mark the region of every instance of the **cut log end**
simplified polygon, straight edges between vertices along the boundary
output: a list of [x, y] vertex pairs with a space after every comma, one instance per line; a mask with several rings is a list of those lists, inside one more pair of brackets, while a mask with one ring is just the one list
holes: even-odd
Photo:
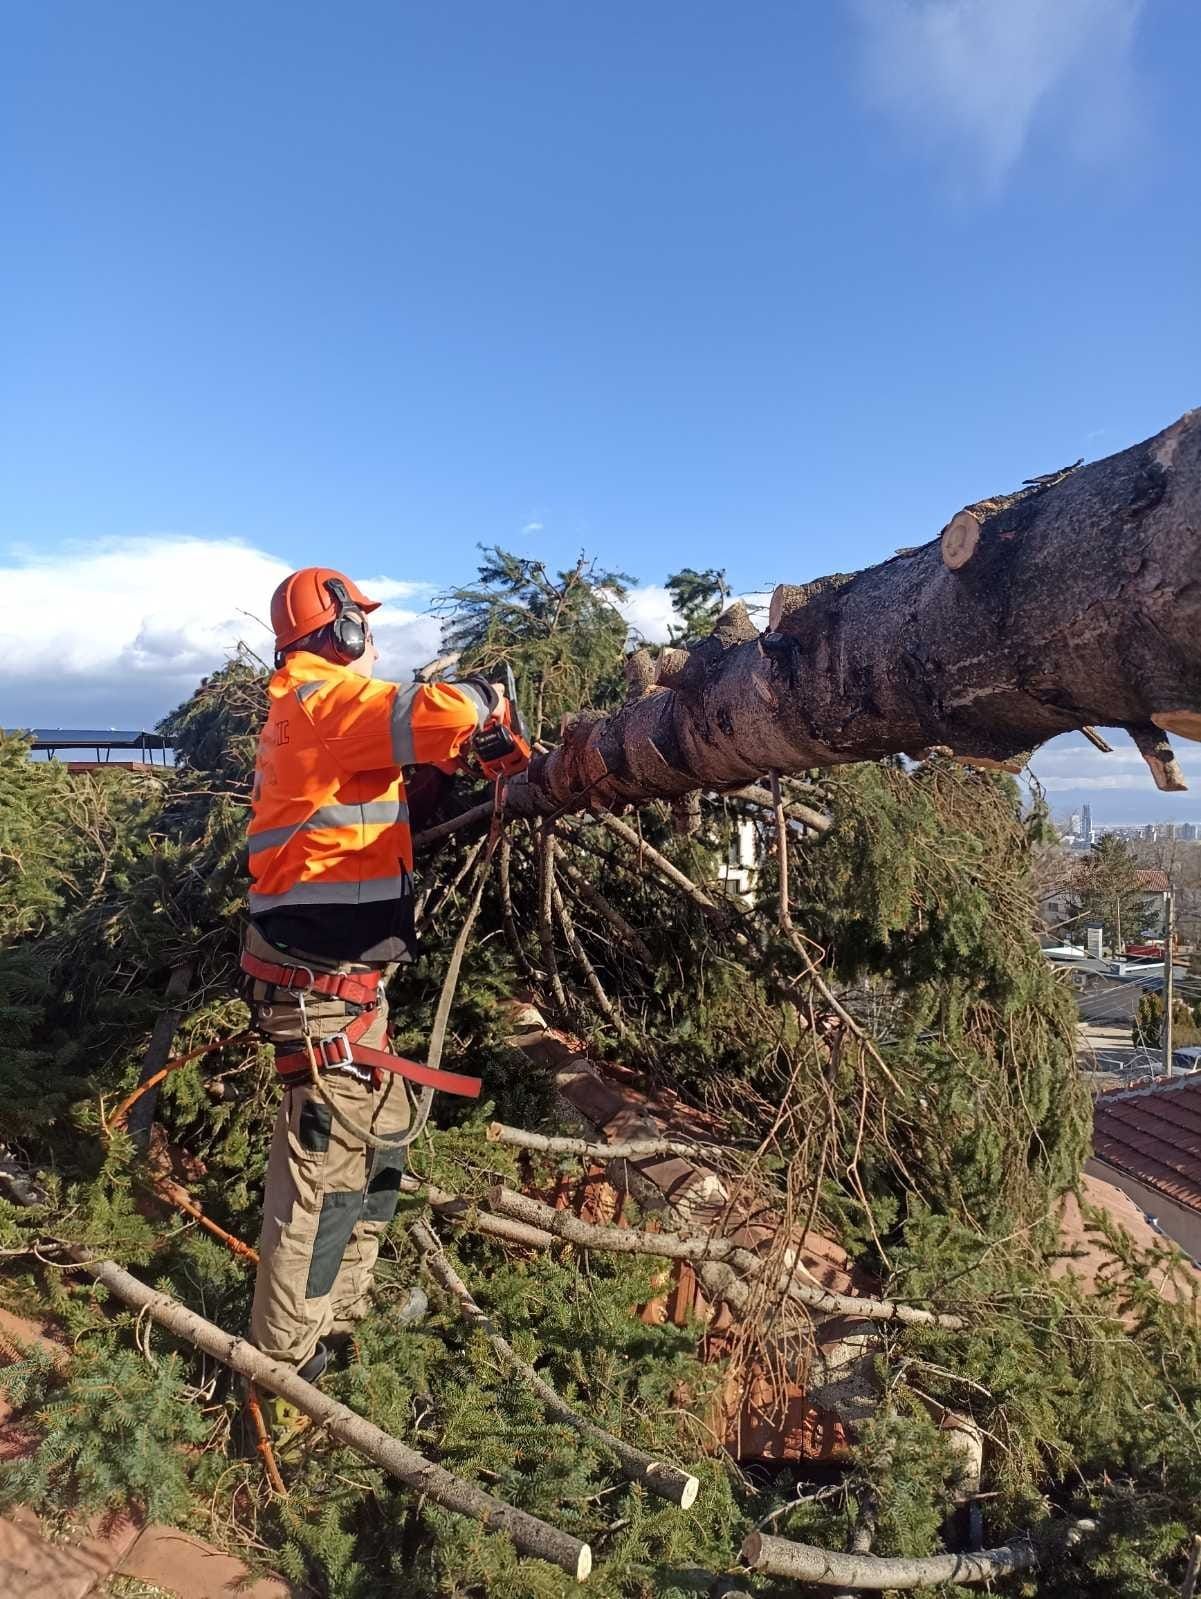
[[955, 571], [961, 570], [973, 558], [979, 544], [981, 535], [981, 522], [971, 511], [965, 509], [956, 514], [944, 528], [940, 536], [940, 546], [943, 563], [948, 570]]
[[768, 617], [769, 631], [776, 631], [784, 615], [804, 602], [805, 585], [779, 584], [772, 592], [769, 603]]
[[744, 1540], [740, 1553], [741, 1562], [752, 1570], [757, 1570], [763, 1556], [763, 1534], [758, 1531], [754, 1531]]
[[661, 1497], [675, 1504], [681, 1509], [687, 1510], [695, 1503], [699, 1490], [699, 1480], [694, 1476], [666, 1463], [655, 1463], [646, 1470], [645, 1485]]
[[1147, 766], [1158, 789], [1165, 792], [1185, 792], [1189, 787], [1166, 734], [1156, 726], [1149, 724], [1133, 724], [1128, 730]]

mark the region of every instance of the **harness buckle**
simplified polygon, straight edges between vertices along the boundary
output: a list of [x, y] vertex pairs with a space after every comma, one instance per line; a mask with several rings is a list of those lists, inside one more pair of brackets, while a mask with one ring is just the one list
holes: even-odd
[[[314, 971], [310, 968], [302, 966], [287, 966], [286, 970], [288, 974], [287, 979], [284, 983], [274, 985], [287, 991], [302, 994], [312, 989], [316, 980]], [[297, 980], [300, 978], [307, 979], [302, 982]]]
[[[351, 1043], [343, 1030], [319, 1041], [319, 1048], [323, 1064], [330, 1070], [356, 1066]], [[328, 1058], [327, 1051], [331, 1046], [340, 1046], [343, 1053], [332, 1060]]]

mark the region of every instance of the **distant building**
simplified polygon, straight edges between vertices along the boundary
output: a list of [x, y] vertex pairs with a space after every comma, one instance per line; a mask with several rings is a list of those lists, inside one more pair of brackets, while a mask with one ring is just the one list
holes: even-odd
[[1101, 1094], [1096, 1101], [1094, 1119], [1094, 1156], [1085, 1169], [1124, 1190], [1190, 1257], [1201, 1257], [1201, 1167], [1197, 1131], [1201, 1123], [1201, 1073], [1158, 1080]]
[[[1073, 923], [1074, 908], [1083, 882], [1084, 867], [1074, 858], [1068, 863], [1065, 876], [1059, 885], [1042, 896], [1038, 905], [1044, 929], [1058, 939], [1081, 945], [1085, 942], [1084, 922]], [[1123, 928], [1124, 942], [1137, 941], [1141, 935], [1161, 936], [1164, 912], [1163, 897], [1169, 887], [1169, 879], [1162, 870], [1148, 868], [1138, 871], [1137, 885], [1144, 896], [1142, 925], [1129, 930], [1128, 938]]]
[[734, 822], [728, 849], [727, 860], [721, 870], [721, 878], [727, 893], [748, 902], [752, 899], [759, 873], [760, 861], [759, 835], [754, 821], [747, 817], [737, 817]]
[[1090, 805], [1086, 803], [1081, 807], [1080, 818], [1080, 825], [1078, 832], [1086, 847], [1091, 845], [1093, 841], [1093, 826]]
[[1197, 823], [1187, 822], [1180, 825], [1178, 837], [1183, 841], [1192, 842], [1197, 841], [1198, 835]]
[[156, 764], [156, 753], [163, 766], [174, 764], [173, 748], [162, 735], [144, 730], [88, 729], [55, 729], [25, 729], [22, 734], [30, 740], [30, 751], [33, 758], [61, 759], [70, 771], [84, 773], [109, 767], [139, 770]]
[[1154, 841], [1156, 838], [1156, 827], [1152, 824], [1146, 824], [1142, 830], [1142, 838], [1146, 841]]
[[1080, 835], [1081, 820], [1080, 811], [1071, 813], [1069, 821], [1069, 832], [1073, 835]]

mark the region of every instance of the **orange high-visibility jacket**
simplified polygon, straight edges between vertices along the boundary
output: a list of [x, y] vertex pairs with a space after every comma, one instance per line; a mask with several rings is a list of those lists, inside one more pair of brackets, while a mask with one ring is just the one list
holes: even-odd
[[252, 917], [283, 906], [360, 904], [399, 897], [414, 860], [401, 765], [450, 760], [490, 712], [484, 694], [470, 685], [430, 684], [401, 685], [369, 679], [311, 652], [297, 651], [273, 675], [268, 686], [269, 714], [259, 739], [248, 841], [252, 887], [248, 903]]

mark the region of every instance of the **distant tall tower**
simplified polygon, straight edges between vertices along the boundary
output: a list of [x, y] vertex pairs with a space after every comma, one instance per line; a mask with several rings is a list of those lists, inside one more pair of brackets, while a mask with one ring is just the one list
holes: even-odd
[[1080, 821], [1080, 835], [1087, 846], [1093, 842], [1093, 831], [1090, 805], [1086, 803], [1081, 806]]
[[1070, 813], [1069, 830], [1072, 835], [1079, 836], [1081, 820], [1080, 813], [1078, 811]]

